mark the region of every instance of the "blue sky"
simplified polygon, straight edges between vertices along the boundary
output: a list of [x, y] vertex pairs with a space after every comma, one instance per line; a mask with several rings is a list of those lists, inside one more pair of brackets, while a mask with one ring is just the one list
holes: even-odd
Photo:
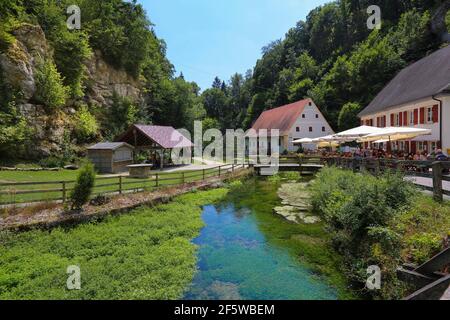
[[210, 87], [215, 76], [219, 76], [223, 80], [228, 80], [234, 72], [244, 73], [253, 67], [261, 54], [261, 48], [274, 40], [284, 37], [285, 33], [300, 20], [304, 20], [310, 10], [331, 0], [139, 0], [146, 10], [149, 17], [154, 25], [158, 37], [166, 41], [168, 48], [168, 57], [175, 67], [178, 73], [182, 71], [187, 81], [196, 81], [203, 90]]

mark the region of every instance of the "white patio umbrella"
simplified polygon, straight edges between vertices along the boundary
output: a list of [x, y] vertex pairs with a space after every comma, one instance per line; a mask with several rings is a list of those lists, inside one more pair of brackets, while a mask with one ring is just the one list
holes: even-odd
[[370, 134], [360, 138], [360, 142], [371, 142], [379, 140], [395, 141], [402, 140], [406, 140], [413, 139], [420, 136], [427, 135], [431, 135], [432, 131], [428, 129], [417, 128], [405, 127], [389, 127], [383, 128], [378, 132]]
[[370, 134], [374, 134], [379, 132], [384, 128], [380, 128], [371, 126], [369, 126], [364, 125], [359, 127], [344, 131], [336, 134], [335, 136], [340, 138], [344, 138], [356, 140], [362, 137], [366, 136]]
[[313, 139], [307, 138], [301, 138], [303, 139], [294, 140], [293, 143], [296, 144], [309, 144], [313, 143]]

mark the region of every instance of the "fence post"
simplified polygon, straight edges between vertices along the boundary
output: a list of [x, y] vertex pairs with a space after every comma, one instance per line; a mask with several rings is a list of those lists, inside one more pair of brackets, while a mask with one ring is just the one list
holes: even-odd
[[160, 174], [156, 173], [156, 179], [155, 184], [156, 188], [159, 187], [159, 175]]
[[221, 175], [221, 166], [219, 166], [218, 176], [220, 177]]
[[381, 160], [377, 159], [375, 161], [375, 175], [377, 175], [377, 177], [380, 173], [380, 161]]
[[119, 194], [122, 194], [122, 176], [119, 176]]
[[355, 172], [356, 174], [357, 170], [358, 160], [355, 158], [353, 158], [352, 161], [352, 166], [353, 172]]
[[63, 203], [66, 203], [66, 183], [64, 180], [62, 183], [62, 195]]
[[182, 172], [182, 184], [185, 184], [185, 174], [186, 173]]
[[432, 164], [433, 176], [433, 192], [434, 196], [433, 197], [436, 201], [441, 202], [443, 201], [442, 183], [443, 169], [441, 162], [435, 162]]

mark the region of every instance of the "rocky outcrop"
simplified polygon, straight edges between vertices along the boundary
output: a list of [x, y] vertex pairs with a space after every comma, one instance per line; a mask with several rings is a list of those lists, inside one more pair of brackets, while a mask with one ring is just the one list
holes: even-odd
[[118, 70], [106, 63], [101, 54], [100, 51], [96, 51], [91, 58], [86, 64], [87, 68], [88, 84], [86, 95], [88, 102], [107, 106], [111, 104], [111, 98], [115, 90], [120, 96], [126, 96], [135, 101], [139, 101], [142, 99], [141, 94], [141, 87], [139, 82], [123, 70]]
[[74, 106], [81, 102], [93, 103], [101, 107], [108, 108], [112, 102], [111, 98], [114, 91], [123, 96], [127, 96], [138, 103], [142, 101], [141, 92], [141, 86], [139, 82], [123, 70], [118, 70], [106, 63], [98, 50], [86, 63], [86, 84], [85, 96], [78, 101], [68, 101], [66, 106], [58, 111], [48, 114], [43, 106], [35, 102], [33, 98], [36, 92], [35, 72], [38, 65], [42, 60], [53, 59], [53, 50], [40, 26], [23, 23], [12, 32], [16, 40], [10, 45], [6, 52], [0, 53], [0, 66], [6, 82], [21, 94], [16, 97], [18, 109], [25, 118], [33, 132], [33, 142], [30, 146], [32, 150], [28, 150], [30, 157], [45, 156], [60, 152], [66, 131], [72, 129], [70, 118], [74, 111]]

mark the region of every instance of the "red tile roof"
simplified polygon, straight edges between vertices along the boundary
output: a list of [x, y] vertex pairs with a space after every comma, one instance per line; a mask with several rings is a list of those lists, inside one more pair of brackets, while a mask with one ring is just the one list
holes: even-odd
[[252, 129], [259, 131], [259, 130], [264, 129], [270, 130], [273, 129], [277, 129], [280, 131], [280, 135], [284, 135], [288, 133], [297, 120], [303, 112], [305, 107], [308, 103], [312, 101], [311, 99], [306, 99], [297, 102], [263, 112], [254, 124], [253, 123]]

